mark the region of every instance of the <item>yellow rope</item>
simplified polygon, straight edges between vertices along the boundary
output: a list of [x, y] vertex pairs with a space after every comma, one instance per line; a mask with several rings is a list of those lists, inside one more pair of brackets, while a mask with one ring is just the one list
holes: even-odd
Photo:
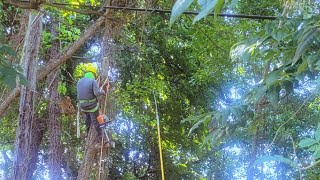
[[162, 176], [162, 180], [164, 180], [165, 179], [164, 174], [164, 168], [163, 164], [162, 149], [161, 142], [160, 127], [160, 122], [158, 112], [157, 105], [156, 96], [155, 98], [155, 93], [153, 92], [155, 102], [156, 114], [157, 125], [158, 137], [159, 150], [160, 156], [161, 172]]

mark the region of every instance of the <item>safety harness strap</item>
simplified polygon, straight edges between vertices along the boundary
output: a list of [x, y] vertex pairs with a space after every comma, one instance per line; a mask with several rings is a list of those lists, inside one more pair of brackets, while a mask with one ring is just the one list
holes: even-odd
[[79, 103], [83, 103], [96, 102], [96, 99], [93, 99], [89, 100], [79, 100]]
[[99, 103], [97, 103], [96, 107], [93, 108], [88, 110], [80, 109], [84, 112], [96, 112], [99, 108]]

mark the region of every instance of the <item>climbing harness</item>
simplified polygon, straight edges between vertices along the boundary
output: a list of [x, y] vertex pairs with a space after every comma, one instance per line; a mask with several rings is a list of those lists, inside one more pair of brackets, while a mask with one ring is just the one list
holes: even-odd
[[84, 110], [80, 108], [80, 103], [92, 102], [96, 102], [96, 99], [92, 99], [94, 100], [79, 100], [79, 103], [77, 105], [77, 125], [76, 123], [77, 129], [77, 138], [80, 138], [80, 121], [79, 123], [80, 119], [79, 121], [80, 117], [80, 111], [87, 112], [96, 112], [99, 108], [99, 103], [97, 103], [97, 105], [93, 108], [88, 110]]
[[96, 102], [96, 98], [89, 100], [79, 100], [79, 103], [83, 103]]
[[97, 104], [94, 108], [87, 110], [81, 109], [81, 111], [86, 112], [96, 112], [99, 108], [99, 103], [97, 103]]

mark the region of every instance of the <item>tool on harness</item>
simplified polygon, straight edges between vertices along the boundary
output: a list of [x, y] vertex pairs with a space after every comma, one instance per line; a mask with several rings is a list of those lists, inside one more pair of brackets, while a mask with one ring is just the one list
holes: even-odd
[[108, 118], [109, 117], [104, 114], [100, 114], [97, 118], [97, 120], [99, 124], [100, 128], [105, 128], [107, 124], [111, 122], [112, 121]]
[[109, 123], [111, 123], [111, 120], [104, 114], [100, 114], [97, 118], [97, 120], [99, 124], [100, 128], [102, 128], [106, 136], [107, 142], [110, 142], [110, 139], [107, 132], [107, 128], [106, 128]]

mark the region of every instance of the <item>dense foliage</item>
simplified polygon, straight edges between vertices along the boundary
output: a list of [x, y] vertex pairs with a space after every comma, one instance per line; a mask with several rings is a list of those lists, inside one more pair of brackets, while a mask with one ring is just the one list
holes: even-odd
[[[70, 179], [77, 177], [80, 165], [84, 158], [85, 139], [84, 122], [81, 121], [81, 139], [76, 139], [76, 82], [83, 74], [83, 69], [87, 66], [96, 66], [103, 73], [103, 51], [106, 47], [104, 38], [105, 29], [110, 28], [112, 37], [111, 44], [112, 58], [108, 67], [108, 73], [110, 81], [109, 107], [113, 112], [109, 115], [114, 121], [111, 127], [116, 146], [111, 152], [108, 160], [109, 179], [157, 179], [161, 177], [156, 116], [159, 112], [165, 175], [167, 179], [315, 179], [319, 176], [320, 149], [319, 96], [319, 42], [319, 1], [289, 1], [277, 0], [267, 1], [219, 0], [207, 1], [179, 0], [174, 3], [170, 1], [138, 1], [134, 4], [122, 4], [126, 6], [171, 9], [173, 14], [140, 12], [113, 11], [106, 24], [60, 68], [57, 90], [59, 94], [61, 133], [63, 177]], [[42, 10], [44, 27], [38, 63], [40, 71], [50, 59], [50, 52], [54, 41], [59, 41], [59, 53], [81, 37], [81, 33], [99, 18], [98, 6], [103, 2], [93, 0], [87, 1], [68, 1], [56, 1], [72, 5], [58, 5], [47, 3]], [[28, 85], [21, 73], [22, 68], [17, 65], [22, 54], [21, 46], [25, 25], [24, 10], [1, 1], [0, 6], [0, 78], [1, 102], [5, 101], [7, 93], [11, 90], [6, 86], [17, 87], [16, 82]], [[15, 132], [18, 123], [17, 104], [13, 102], [0, 121], [0, 142], [2, 153], [0, 157], [0, 177], [10, 178], [12, 168]], [[40, 81], [37, 85], [36, 119], [48, 120], [48, 105], [52, 100], [47, 94], [52, 82], [47, 83]], [[45, 133], [39, 151], [37, 166], [33, 176], [40, 179], [48, 178], [49, 134]], [[219, 12], [226, 13], [267, 16], [276, 16], [276, 20], [230, 18], [218, 16]], [[201, 12], [196, 16], [182, 15], [183, 11], [197, 9]], [[54, 28], [57, 33], [56, 37], [52, 32]], [[214, 11], [213, 17], [208, 15]]]

